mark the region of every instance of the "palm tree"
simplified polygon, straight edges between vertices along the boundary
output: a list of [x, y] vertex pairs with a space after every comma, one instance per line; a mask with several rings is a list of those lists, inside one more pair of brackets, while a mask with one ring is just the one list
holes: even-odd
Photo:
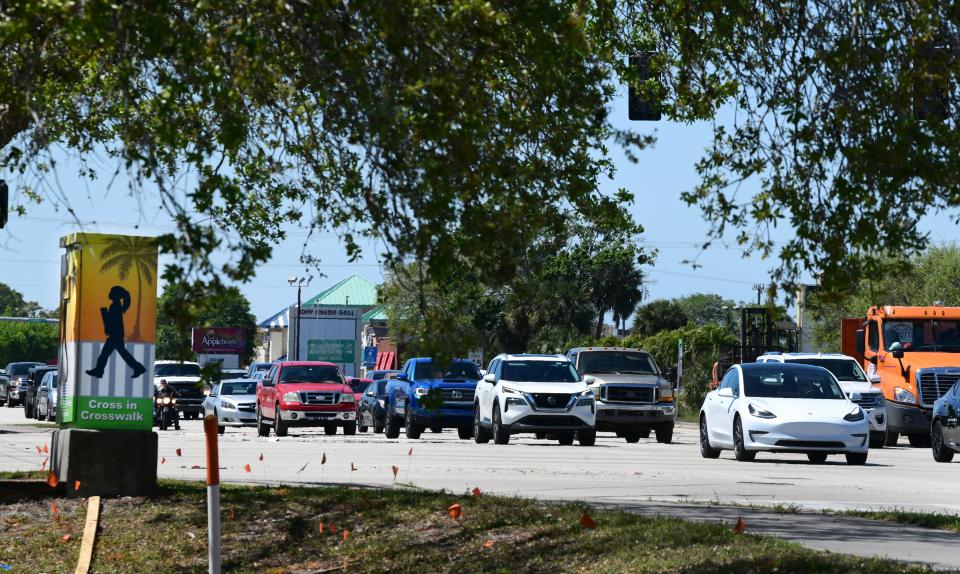
[[142, 301], [143, 281], [152, 286], [157, 269], [157, 251], [156, 242], [153, 238], [129, 236], [114, 236], [107, 241], [107, 245], [103, 250], [101, 254], [102, 261], [100, 271], [104, 272], [117, 267], [120, 281], [125, 281], [133, 269], [136, 273], [138, 286], [137, 298], [136, 321], [132, 335], [133, 340], [140, 340], [140, 316]]

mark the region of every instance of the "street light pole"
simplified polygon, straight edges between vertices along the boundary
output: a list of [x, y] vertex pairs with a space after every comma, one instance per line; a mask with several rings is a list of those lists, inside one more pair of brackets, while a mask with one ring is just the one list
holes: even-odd
[[312, 279], [312, 275], [308, 277], [304, 277], [288, 276], [288, 282], [292, 287], [295, 283], [297, 286], [297, 306], [295, 328], [295, 333], [294, 360], [299, 361], [301, 360], [301, 308], [301, 303], [302, 287], [308, 286]]

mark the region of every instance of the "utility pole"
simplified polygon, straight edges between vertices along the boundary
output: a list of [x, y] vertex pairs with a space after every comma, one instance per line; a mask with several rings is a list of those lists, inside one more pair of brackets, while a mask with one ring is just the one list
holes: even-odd
[[308, 286], [312, 279], [312, 275], [308, 277], [304, 277], [288, 276], [288, 283], [292, 286], [297, 284], [297, 297], [295, 331], [294, 361], [301, 361], [301, 355], [300, 351], [301, 345], [301, 303], [302, 287]]
[[761, 294], [765, 286], [762, 284], [757, 283], [753, 285], [753, 289], [757, 291], [757, 307], [761, 306]]

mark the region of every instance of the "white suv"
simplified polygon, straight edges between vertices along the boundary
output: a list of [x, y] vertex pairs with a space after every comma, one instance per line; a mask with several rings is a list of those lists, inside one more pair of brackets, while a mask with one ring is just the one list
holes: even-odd
[[508, 444], [511, 435], [524, 432], [555, 437], [561, 445], [571, 445], [576, 438], [582, 446], [592, 446], [595, 442], [596, 405], [593, 392], [588, 386], [590, 377], [582, 379], [572, 363], [564, 355], [502, 354], [492, 360], [482, 380], [477, 384], [474, 405], [474, 438], [477, 443], [487, 443], [492, 437], [496, 444]]
[[870, 423], [870, 448], [882, 448], [885, 443], [887, 424], [887, 416], [884, 397], [878, 385], [873, 385], [855, 358], [837, 353], [771, 353], [759, 357], [756, 362], [763, 363], [767, 362], [798, 363], [823, 367], [830, 371], [836, 378], [847, 397], [860, 406], [865, 412]]

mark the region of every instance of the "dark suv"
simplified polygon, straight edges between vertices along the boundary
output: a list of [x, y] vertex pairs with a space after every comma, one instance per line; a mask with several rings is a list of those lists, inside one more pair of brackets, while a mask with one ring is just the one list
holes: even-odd
[[49, 372], [59, 370], [54, 366], [40, 365], [30, 369], [27, 376], [26, 383], [21, 383], [20, 387], [23, 391], [22, 398], [24, 410], [24, 416], [29, 419], [35, 418], [37, 401], [37, 394], [39, 387], [44, 375]]
[[8, 364], [5, 369], [8, 378], [0, 386], [0, 404], [4, 403], [10, 408], [23, 404], [23, 397], [18, 390], [18, 386], [21, 382], [25, 383], [30, 370], [35, 367], [43, 365], [43, 363], [37, 362], [14, 362]]

